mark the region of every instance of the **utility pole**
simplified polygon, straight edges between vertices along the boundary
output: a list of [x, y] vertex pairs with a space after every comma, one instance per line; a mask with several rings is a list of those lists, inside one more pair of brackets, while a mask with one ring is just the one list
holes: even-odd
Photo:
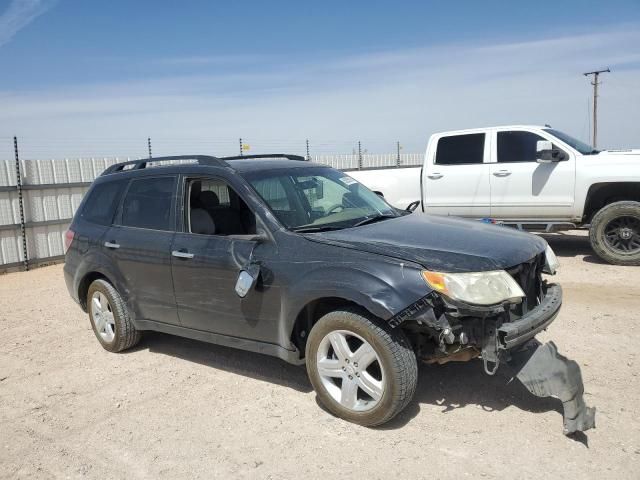
[[597, 103], [598, 95], [599, 75], [602, 73], [610, 73], [610, 69], [606, 67], [606, 69], [584, 73], [583, 75], [587, 77], [591, 75], [594, 75], [594, 80], [591, 84], [593, 85], [593, 135], [592, 139], [594, 148], [598, 147], [597, 146]]

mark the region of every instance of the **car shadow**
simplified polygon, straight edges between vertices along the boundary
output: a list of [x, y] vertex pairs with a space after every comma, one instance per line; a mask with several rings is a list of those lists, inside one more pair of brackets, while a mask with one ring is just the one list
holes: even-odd
[[540, 236], [546, 240], [553, 249], [558, 257], [571, 257], [584, 256], [583, 261], [588, 263], [601, 264], [608, 264], [594, 253], [589, 242], [589, 237], [586, 235], [580, 235], [576, 233], [568, 232], [561, 232], [552, 234], [540, 234]]
[[[464, 408], [470, 405], [476, 405], [486, 412], [500, 411], [512, 406], [531, 413], [540, 413], [550, 411], [558, 412], [562, 422], [562, 405], [560, 401], [552, 398], [543, 398], [534, 396], [516, 379], [512, 380], [508, 373], [508, 369], [501, 369], [493, 376], [485, 375], [481, 361], [476, 360], [462, 363], [453, 362], [442, 365], [420, 365], [418, 385], [413, 403], [432, 405], [440, 409], [440, 413], [445, 414], [457, 409]], [[409, 410], [410, 415], [406, 416], [402, 414], [380, 428], [389, 429], [400, 428], [414, 417]]]
[[297, 391], [305, 393], [312, 391], [312, 387], [307, 377], [304, 367], [289, 364], [275, 357], [199, 341], [156, 332], [146, 331], [138, 345], [129, 351], [137, 351], [147, 349], [151, 352], [166, 355], [259, 380], [291, 388]]
[[[506, 369], [500, 370], [494, 377], [483, 373], [481, 361], [475, 360], [470, 362], [460, 363], [453, 362], [443, 365], [420, 365], [418, 385], [414, 398], [402, 412], [389, 422], [376, 428], [383, 430], [393, 430], [402, 428], [420, 413], [420, 405], [432, 405], [439, 408], [441, 414], [445, 415], [454, 410], [478, 404], [486, 412], [500, 411], [512, 406], [534, 414], [550, 411], [558, 412], [559, 430], [562, 424], [562, 404], [558, 399], [534, 397], [518, 380], [511, 381]], [[138, 351], [147, 349], [151, 352], [166, 355], [244, 376], [290, 388], [298, 392], [307, 393], [313, 391], [303, 366], [294, 366], [274, 357], [155, 332], [145, 332], [142, 341], [130, 351]], [[586, 435], [578, 438], [574, 440], [586, 443]], [[319, 407], [326, 410], [316, 398]]]

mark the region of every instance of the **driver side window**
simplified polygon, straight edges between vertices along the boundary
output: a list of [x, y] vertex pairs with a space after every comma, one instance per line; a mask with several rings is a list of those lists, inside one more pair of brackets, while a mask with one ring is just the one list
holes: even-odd
[[[497, 159], [498, 163], [529, 162], [537, 162], [537, 141], [546, 139], [534, 133], [525, 131], [502, 131], [497, 133]], [[561, 152], [555, 144], [553, 148]]]
[[190, 180], [187, 187], [188, 222], [187, 226], [190, 233], [210, 235], [243, 235], [256, 233], [256, 220], [255, 215], [237, 193], [224, 181], [220, 179], [207, 178]]

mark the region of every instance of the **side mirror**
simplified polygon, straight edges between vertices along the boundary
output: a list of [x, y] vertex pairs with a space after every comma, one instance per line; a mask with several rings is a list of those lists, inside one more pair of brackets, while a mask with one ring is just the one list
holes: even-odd
[[249, 291], [253, 289], [257, 281], [260, 274], [260, 266], [257, 264], [251, 264], [240, 271], [237, 280], [235, 287], [235, 292], [239, 297], [243, 298], [247, 295]]
[[411, 212], [415, 211], [418, 206], [420, 205], [420, 201], [416, 200], [417, 201], [412, 202], [407, 206], [405, 210], [409, 212]]
[[558, 162], [564, 160], [565, 156], [563, 152], [558, 149], [554, 149], [551, 141], [543, 140], [538, 140], [536, 146], [536, 159], [537, 163], [545, 164]]

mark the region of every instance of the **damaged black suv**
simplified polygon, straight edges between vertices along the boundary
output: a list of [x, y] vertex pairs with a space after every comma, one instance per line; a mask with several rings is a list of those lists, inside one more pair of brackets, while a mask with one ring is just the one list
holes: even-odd
[[115, 353], [136, 345], [143, 330], [153, 330], [271, 355], [305, 367], [320, 400], [334, 415], [369, 427], [387, 422], [410, 402], [416, 388], [418, 360], [433, 363], [481, 359], [480, 365], [489, 376], [504, 364], [536, 395], [560, 397], [565, 409], [564, 433], [588, 429], [594, 425], [594, 410], [584, 405], [582, 381], [578, 364], [559, 355], [552, 343], [541, 345], [532, 338], [552, 322], [560, 310], [563, 290], [542, 277], [554, 273], [558, 260], [542, 238], [506, 228], [452, 218], [415, 214], [397, 209], [345, 173], [292, 155], [256, 155], [243, 157], [178, 156], [134, 161], [111, 166], [92, 184], [66, 235], [65, 279], [71, 296], [88, 312], [95, 335], [104, 348]]

